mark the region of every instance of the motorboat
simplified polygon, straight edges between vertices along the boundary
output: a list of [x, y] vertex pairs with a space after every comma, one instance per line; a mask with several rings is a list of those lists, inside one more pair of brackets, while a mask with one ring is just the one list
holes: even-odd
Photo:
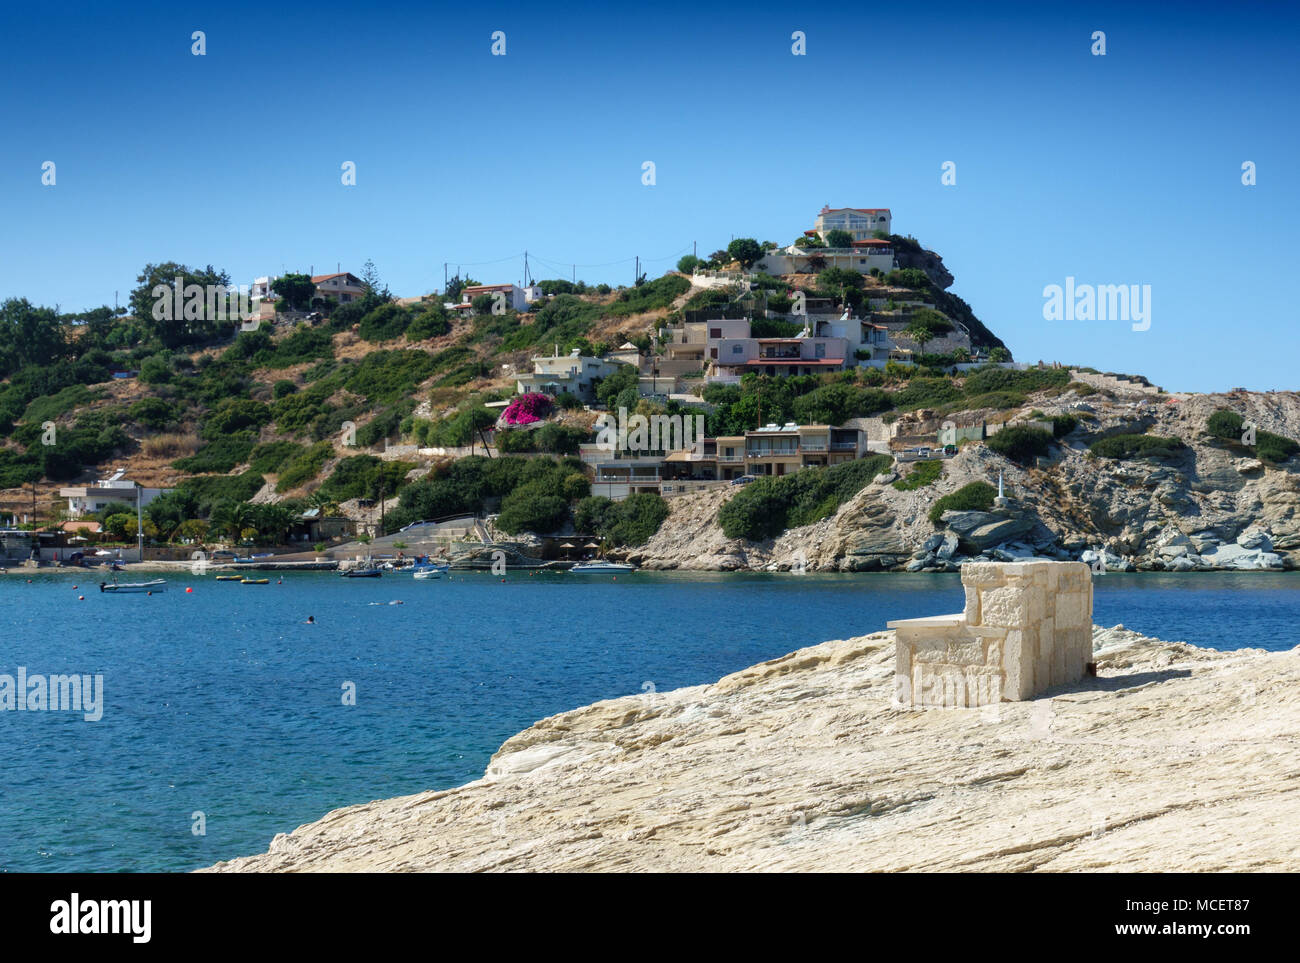
[[412, 577], [417, 580], [432, 580], [439, 579], [443, 573], [443, 570], [432, 567], [419, 567], [412, 573]]
[[578, 563], [571, 568], [570, 572], [579, 574], [590, 573], [596, 574], [601, 573], [619, 573], [637, 571], [637, 566], [627, 563], [622, 563], [600, 560]]
[[100, 591], [106, 593], [110, 592], [117, 593], [146, 593], [165, 592], [167, 583], [163, 578], [149, 581], [137, 583], [107, 583], [101, 582], [99, 585]]

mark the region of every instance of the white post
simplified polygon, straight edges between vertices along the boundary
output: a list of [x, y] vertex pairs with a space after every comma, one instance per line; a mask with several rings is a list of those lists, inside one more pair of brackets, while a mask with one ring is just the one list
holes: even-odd
[[137, 533], [138, 545], [138, 561], [143, 563], [143, 536], [141, 506], [141, 495], [142, 489], [139, 483], [134, 482], [137, 493], [137, 523], [138, 529]]

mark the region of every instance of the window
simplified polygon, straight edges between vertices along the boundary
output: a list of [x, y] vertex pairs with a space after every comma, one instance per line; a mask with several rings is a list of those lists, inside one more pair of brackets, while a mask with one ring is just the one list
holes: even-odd
[[818, 343], [814, 345], [816, 359], [817, 358], [825, 358], [826, 354], [826, 347], [824, 343]]
[[714, 339], [718, 339], [722, 337], [721, 328], [709, 328], [709, 337]]
[[715, 347], [710, 349], [710, 356], [713, 360], [718, 358], [718, 349]]
[[744, 350], [744, 344], [734, 344], [732, 347], [732, 354], [743, 354]]

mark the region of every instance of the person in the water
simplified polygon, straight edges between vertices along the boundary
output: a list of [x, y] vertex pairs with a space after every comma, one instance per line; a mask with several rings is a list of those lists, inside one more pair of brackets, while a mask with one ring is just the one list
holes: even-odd
[[305, 621], [305, 624], [315, 624], [314, 616], [309, 615]]

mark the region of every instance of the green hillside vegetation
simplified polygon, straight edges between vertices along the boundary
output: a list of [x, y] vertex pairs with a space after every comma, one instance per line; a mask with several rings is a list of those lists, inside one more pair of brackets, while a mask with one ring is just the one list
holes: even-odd
[[[1253, 447], [1248, 443], [1247, 424], [1241, 415], [1228, 409], [1220, 409], [1207, 419], [1207, 429], [1212, 436], [1248, 448]], [[1260, 459], [1276, 464], [1283, 462], [1300, 452], [1300, 444], [1289, 438], [1255, 428], [1253, 449]]]
[[776, 537], [789, 528], [812, 524], [835, 513], [841, 505], [859, 492], [879, 474], [892, 465], [892, 457], [885, 455], [872, 455], [862, 459], [823, 468], [807, 468], [783, 477], [764, 476], [745, 486], [722, 507], [717, 520], [727, 538], [758, 540]]
[[1180, 439], [1142, 434], [1117, 434], [1093, 442], [1088, 449], [1096, 456], [1120, 460], [1127, 460], [1137, 458], [1157, 458], [1170, 457], [1187, 446]]
[[938, 499], [928, 513], [929, 520], [936, 525], [940, 525], [942, 515], [948, 511], [987, 511], [993, 507], [998, 492], [993, 486], [985, 482], [977, 481], [966, 485], [956, 491]]

